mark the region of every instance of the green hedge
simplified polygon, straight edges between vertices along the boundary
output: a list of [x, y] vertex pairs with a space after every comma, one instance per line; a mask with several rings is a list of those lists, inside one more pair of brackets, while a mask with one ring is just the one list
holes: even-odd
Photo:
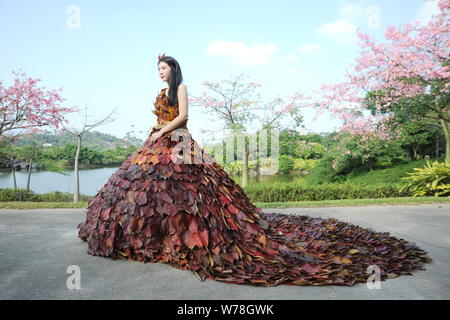
[[34, 193], [33, 191], [26, 189], [16, 188], [18, 189], [10, 188], [6, 188], [4, 189], [0, 189], [0, 201], [33, 201], [37, 202], [40, 201], [39, 195]]
[[[245, 192], [253, 202], [276, 202], [299, 201], [317, 201], [328, 200], [351, 199], [374, 198], [407, 197], [413, 196], [412, 192], [406, 190], [400, 191], [399, 185], [384, 185], [366, 186], [347, 184], [325, 184], [312, 186], [298, 183], [273, 183], [269, 184], [256, 184], [247, 186], [243, 188]], [[73, 195], [69, 193], [54, 192], [45, 194], [37, 194], [26, 189], [0, 189], [0, 201], [34, 201], [41, 202], [69, 202], [73, 201]], [[79, 201], [88, 201], [92, 197], [82, 195]]]
[[349, 184], [326, 184], [310, 186], [308, 185], [292, 183], [276, 183], [268, 185], [257, 184], [244, 187], [244, 191], [253, 202], [275, 202], [298, 201], [315, 201], [328, 200], [351, 199], [374, 198], [408, 197], [413, 195], [408, 191], [399, 192], [399, 185], [356, 186]]
[[[58, 191], [54, 191], [49, 193], [43, 194], [36, 194], [31, 190], [19, 188], [7, 188], [3, 189], [0, 189], [0, 201], [6, 202], [9, 201], [19, 201], [42, 202], [73, 202], [73, 193], [65, 193]], [[80, 201], [88, 201], [93, 197], [84, 195], [80, 195]]]

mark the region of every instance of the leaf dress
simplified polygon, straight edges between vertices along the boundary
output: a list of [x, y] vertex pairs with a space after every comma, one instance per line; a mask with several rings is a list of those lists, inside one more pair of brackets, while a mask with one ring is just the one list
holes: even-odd
[[365, 282], [373, 273], [367, 271], [376, 266], [380, 272], [380, 281], [402, 275], [412, 275], [411, 271], [418, 269], [425, 270], [422, 264], [433, 261], [424, 250], [402, 239], [334, 219], [324, 219], [295, 214], [265, 213], [254, 205], [242, 189], [223, 169], [192, 137], [187, 127], [187, 121], [180, 127], [164, 134], [151, 145], [149, 136], [179, 115], [178, 105], [171, 106], [163, 88], [156, 98], [153, 112], [158, 118], [147, 139], [138, 151], [128, 157], [88, 204], [86, 220], [77, 226], [79, 238], [87, 242], [89, 255], [144, 262], [165, 263], [179, 269], [193, 271], [202, 281], [206, 278], [229, 283], [260, 286], [293, 285], [341, 285], [352, 286], [358, 282]]

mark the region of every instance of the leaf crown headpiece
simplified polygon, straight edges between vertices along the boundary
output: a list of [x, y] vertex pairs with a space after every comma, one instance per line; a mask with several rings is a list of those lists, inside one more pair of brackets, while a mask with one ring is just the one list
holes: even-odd
[[158, 57], [158, 62], [163, 58], [165, 57], [165, 53], [161, 54], [163, 55], [159, 54]]

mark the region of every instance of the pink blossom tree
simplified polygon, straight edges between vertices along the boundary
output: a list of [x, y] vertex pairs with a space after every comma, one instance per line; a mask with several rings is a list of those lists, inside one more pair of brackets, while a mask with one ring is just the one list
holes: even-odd
[[[333, 85], [323, 84], [317, 92], [317, 115], [328, 109], [336, 114], [345, 122], [341, 129], [368, 139], [372, 136], [388, 140], [400, 137], [400, 128], [388, 127], [395, 108], [400, 105], [404, 108], [414, 107], [410, 100], [415, 99], [414, 108], [419, 100], [422, 109], [422, 117], [439, 121], [441, 125], [446, 141], [446, 151], [445, 162], [450, 163], [450, 96], [449, 92], [450, 82], [450, 0], [439, 0], [440, 12], [434, 16], [430, 22], [422, 26], [418, 20], [399, 27], [391, 26], [387, 27], [385, 34], [386, 42], [378, 43], [367, 34], [357, 31], [360, 40], [358, 44], [362, 49], [355, 63], [351, 65], [351, 71], [346, 72], [346, 81]], [[370, 105], [374, 113], [370, 115], [363, 115]]]
[[244, 74], [230, 77], [230, 79], [224, 80], [218, 82], [204, 81], [203, 84], [213, 94], [208, 94], [205, 92], [200, 96], [191, 96], [189, 102], [193, 105], [197, 105], [206, 109], [206, 112], [223, 121], [223, 129], [234, 131], [244, 130], [247, 124], [251, 121], [254, 110], [262, 108], [259, 105], [259, 97], [255, 93], [256, 88], [262, 86], [257, 83], [247, 81], [243, 81], [244, 75]]
[[40, 131], [44, 127], [51, 127], [62, 133], [61, 124], [68, 121], [63, 117], [68, 113], [78, 110], [74, 108], [61, 107], [60, 104], [65, 100], [58, 94], [63, 89], [55, 90], [46, 90], [45, 87], [38, 87], [38, 83], [42, 79], [35, 79], [28, 77], [25, 73], [13, 71], [12, 73], [17, 77], [13, 80], [14, 84], [9, 87], [5, 87], [0, 79], [0, 140], [3, 144], [10, 146], [10, 157], [14, 186], [16, 189], [15, 166], [14, 164], [16, 151], [12, 145], [23, 135], [30, 135]]
[[[288, 114], [298, 125], [302, 120], [299, 114], [300, 102], [303, 98], [302, 95], [297, 93], [287, 102], [280, 98], [276, 98], [268, 102], [264, 102], [260, 95], [256, 90], [262, 85], [257, 83], [249, 81], [247, 76], [241, 74], [219, 82], [204, 81], [203, 85], [207, 87], [213, 93], [210, 95], [204, 92], [201, 96], [195, 97], [190, 97], [190, 104], [203, 107], [209, 113], [223, 121], [223, 129], [231, 131], [233, 134], [242, 133], [248, 130], [250, 124], [256, 125], [260, 129], [281, 128], [283, 119], [285, 119]], [[256, 150], [250, 150], [246, 136], [243, 153], [243, 186], [248, 185], [248, 161], [250, 153], [256, 152]]]
[[58, 92], [62, 91], [62, 88], [58, 90], [46, 90], [45, 87], [38, 87], [38, 83], [42, 79], [35, 79], [28, 77], [25, 73], [13, 71], [13, 73], [16, 77], [10, 87], [5, 87], [0, 79], [0, 139], [8, 138], [14, 135], [25, 134], [32, 134], [41, 131], [41, 127], [51, 127], [57, 129], [57, 131], [62, 132], [60, 127], [63, 122], [67, 122], [64, 117], [68, 113], [77, 111], [77, 108], [60, 107], [64, 100]]

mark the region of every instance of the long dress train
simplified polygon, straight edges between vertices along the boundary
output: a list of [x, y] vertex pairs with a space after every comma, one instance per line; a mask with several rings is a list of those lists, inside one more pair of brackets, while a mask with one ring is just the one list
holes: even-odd
[[[390, 236], [387, 232], [377, 232], [334, 219], [313, 218], [308, 216], [273, 213], [267, 214], [253, 204], [238, 184], [234, 182], [218, 163], [193, 140], [185, 123], [180, 128], [164, 134], [151, 145], [149, 140], [152, 133], [159, 129], [178, 115], [178, 105], [170, 106], [163, 88], [156, 98], [154, 113], [158, 116], [157, 123], [140, 149], [127, 158], [96, 195], [89, 201], [86, 220], [78, 225], [80, 239], [88, 242], [88, 254], [118, 259], [165, 263], [182, 270], [192, 270], [202, 281], [206, 278], [237, 284], [249, 284], [258, 286], [295, 285], [343, 285], [352, 286], [357, 282], [366, 282], [377, 270], [381, 281], [403, 275], [412, 275], [411, 271], [418, 269], [425, 270], [422, 265], [433, 260], [413, 243]], [[198, 163], [199, 158], [205, 162]]]

